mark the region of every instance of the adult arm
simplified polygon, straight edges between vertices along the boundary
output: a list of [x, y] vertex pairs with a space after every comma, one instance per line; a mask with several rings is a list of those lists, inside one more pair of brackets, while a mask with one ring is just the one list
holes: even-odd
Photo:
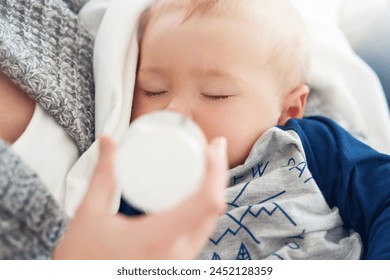
[[390, 202], [390, 156], [378, 152], [357, 140], [331, 120], [320, 117], [315, 117], [301, 120], [291, 120], [284, 129], [292, 129], [298, 133], [303, 144], [309, 168], [330, 207], [338, 207], [346, 228], [354, 230], [360, 234], [364, 248], [363, 259], [390, 259]]
[[16, 0], [18, 1], [0, 1], [0, 70], [15, 84], [34, 100], [62, 126], [75, 142], [81, 153], [85, 152], [94, 140], [94, 85], [92, 65], [93, 42], [91, 36], [79, 23], [78, 17], [63, 0], [47, 1], [43, 0], [27, 1]]
[[115, 187], [113, 169], [115, 146], [109, 139], [102, 137], [100, 141], [100, 149], [99, 160], [89, 188], [75, 216], [71, 221], [63, 239], [54, 254], [54, 258], [59, 259], [191, 259], [196, 256], [213, 230], [217, 219], [224, 209], [224, 190], [227, 179], [227, 169], [226, 146], [222, 141], [213, 141], [207, 150], [207, 170], [204, 181], [197, 192], [178, 206], [171, 210], [156, 214], [139, 217], [128, 217], [121, 214], [113, 214], [111, 208], [112, 197]]
[[224, 189], [226, 185], [227, 173], [226, 146], [220, 141], [214, 141], [207, 150], [208, 165], [207, 174], [198, 192], [175, 208], [165, 212], [138, 218], [126, 217], [120, 214], [113, 214], [111, 210], [111, 198], [115, 185], [112, 167], [114, 160], [115, 146], [108, 138], [102, 138], [100, 145], [100, 157], [88, 191], [74, 218], [69, 221], [36, 176], [15, 156], [7, 148], [4, 142], [0, 141], [0, 259], [46, 259], [50, 258], [61, 259], [190, 259], [196, 256], [213, 230], [215, 222], [224, 209]]
[[53, 198], [34, 173], [28, 167], [24, 165], [20, 159], [8, 150], [6, 144], [0, 140], [0, 259], [46, 259], [50, 258], [53, 251], [61, 237], [67, 224], [67, 219], [64, 213], [60, 209]]
[[70, 10], [77, 14], [80, 10], [86, 3], [90, 1], [91, 0], [63, 0], [68, 6]]

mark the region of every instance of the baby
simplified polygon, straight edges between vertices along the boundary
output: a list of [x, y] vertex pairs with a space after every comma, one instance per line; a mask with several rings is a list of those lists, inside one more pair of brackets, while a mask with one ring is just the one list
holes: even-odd
[[[221, 135], [227, 139], [231, 181], [226, 191], [228, 210], [220, 219], [216, 230], [198, 259], [335, 259], [388, 258], [390, 254], [389, 225], [390, 205], [390, 157], [380, 154], [361, 143], [330, 120], [320, 117], [302, 119], [309, 90], [306, 84], [306, 74], [308, 66], [308, 51], [305, 28], [300, 17], [287, 0], [159, 0], [143, 14], [140, 26], [140, 53], [131, 119], [156, 110], [170, 110], [182, 113], [197, 123], [209, 140]], [[373, 175], [384, 180], [372, 180]]]

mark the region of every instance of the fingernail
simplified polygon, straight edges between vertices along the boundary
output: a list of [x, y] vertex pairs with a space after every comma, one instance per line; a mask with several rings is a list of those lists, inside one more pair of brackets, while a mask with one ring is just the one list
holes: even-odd
[[219, 156], [226, 156], [227, 150], [227, 141], [225, 137], [219, 137], [214, 139], [212, 144], [214, 149], [215, 148], [218, 152]]

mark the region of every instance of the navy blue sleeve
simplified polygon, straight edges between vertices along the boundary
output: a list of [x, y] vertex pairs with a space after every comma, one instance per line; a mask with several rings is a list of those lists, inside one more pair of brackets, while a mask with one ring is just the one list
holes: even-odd
[[378, 152], [356, 139], [334, 122], [324, 117], [312, 117], [298, 120], [292, 119], [285, 126], [280, 128], [286, 130], [293, 130], [300, 136], [305, 152], [308, 166], [316, 182], [330, 207], [338, 207], [346, 228], [354, 230], [360, 234], [364, 248], [363, 259], [390, 259], [390, 156]]

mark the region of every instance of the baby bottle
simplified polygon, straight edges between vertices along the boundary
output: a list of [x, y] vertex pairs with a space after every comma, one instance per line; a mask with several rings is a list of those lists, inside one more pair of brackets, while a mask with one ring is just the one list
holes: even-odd
[[170, 111], [157, 111], [141, 116], [132, 122], [123, 141], [119, 144], [116, 165], [116, 174], [117, 182], [122, 190], [122, 199], [137, 209], [145, 213], [151, 213], [166, 210], [178, 204], [195, 191], [202, 181], [206, 166], [205, 158], [206, 140], [201, 130], [193, 121], [178, 113]]

